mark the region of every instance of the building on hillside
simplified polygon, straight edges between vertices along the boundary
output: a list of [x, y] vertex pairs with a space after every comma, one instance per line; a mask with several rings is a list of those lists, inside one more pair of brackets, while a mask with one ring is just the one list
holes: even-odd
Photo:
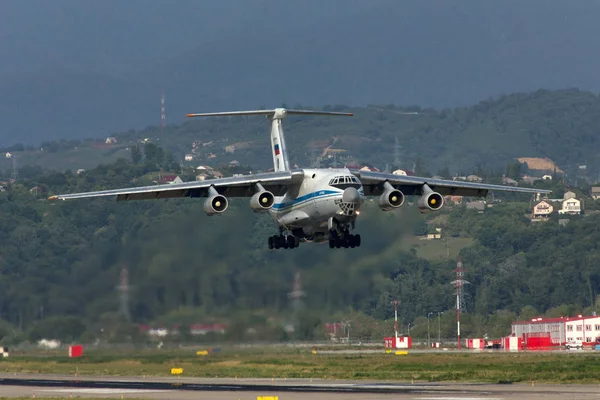
[[547, 218], [553, 213], [554, 209], [552, 205], [548, 202], [544, 201], [540, 202], [534, 206], [533, 211], [533, 217], [536, 218]]
[[600, 186], [595, 186], [591, 188], [591, 197], [595, 200], [600, 199]]
[[117, 143], [117, 139], [114, 137], [107, 137], [105, 141], [106, 144], [115, 144]]
[[192, 161], [194, 157], [193, 154], [185, 154], [184, 159], [186, 161]]
[[532, 185], [537, 181], [541, 179], [537, 177], [533, 177], [528, 175], [523, 175], [521, 178], [523, 181], [524, 182], [528, 184]]
[[392, 172], [392, 174], [396, 175], [407, 176], [412, 176], [414, 175], [413, 171], [409, 170], [397, 169]]
[[463, 197], [462, 196], [450, 195], [446, 195], [448, 196], [444, 196], [444, 202], [448, 204], [460, 204], [462, 201]]
[[466, 180], [470, 182], [475, 182], [479, 183], [483, 181], [484, 180], [480, 177], [476, 175], [470, 175], [466, 177]]
[[509, 177], [504, 176], [502, 179], [502, 183], [505, 185], [513, 186], [517, 186], [518, 184], [519, 183], [515, 180]]
[[563, 199], [566, 200], [574, 198], [576, 198], [576, 194], [575, 193], [571, 191], [568, 191], [564, 193]]
[[542, 176], [542, 180], [552, 180], [552, 178], [553, 180], [552, 175], [549, 175], [547, 174]]
[[600, 338], [600, 316], [584, 316], [580, 315], [575, 318], [571, 318], [565, 323], [566, 327], [566, 340], [573, 342], [581, 342], [584, 344], [596, 343], [598, 338]]
[[202, 181], [206, 180], [207, 176], [206, 174], [197, 174], [195, 180], [198, 181]]
[[484, 202], [482, 201], [474, 201], [466, 203], [466, 208], [469, 209], [475, 210], [480, 213], [483, 213], [485, 209], [486, 206]]
[[184, 183], [178, 175], [160, 175], [158, 179], [154, 181], [154, 183], [161, 184], [175, 184]]
[[564, 200], [562, 204], [562, 208], [558, 211], [559, 213], [560, 214], [564, 214], [577, 215], [581, 214], [582, 209], [581, 208], [581, 201], [575, 198], [571, 198]]

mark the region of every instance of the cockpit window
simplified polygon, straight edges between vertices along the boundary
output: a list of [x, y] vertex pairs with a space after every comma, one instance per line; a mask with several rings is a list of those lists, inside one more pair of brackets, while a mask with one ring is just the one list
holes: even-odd
[[330, 186], [335, 187], [341, 189], [345, 189], [348, 187], [353, 187], [359, 189], [361, 185], [360, 181], [354, 176], [349, 176], [337, 176], [331, 179], [329, 183]]

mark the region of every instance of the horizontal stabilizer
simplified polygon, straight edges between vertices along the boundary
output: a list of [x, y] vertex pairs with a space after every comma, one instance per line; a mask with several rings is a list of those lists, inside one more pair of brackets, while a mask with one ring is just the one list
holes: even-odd
[[290, 110], [283, 108], [276, 108], [278, 109], [264, 110], [238, 111], [206, 113], [195, 113], [185, 115], [188, 117], [222, 116], [235, 116], [258, 115], [264, 115], [271, 116], [275, 118], [283, 118], [288, 115], [310, 115], [333, 116], [353, 116], [353, 113], [332, 112], [324, 111], [302, 110]]

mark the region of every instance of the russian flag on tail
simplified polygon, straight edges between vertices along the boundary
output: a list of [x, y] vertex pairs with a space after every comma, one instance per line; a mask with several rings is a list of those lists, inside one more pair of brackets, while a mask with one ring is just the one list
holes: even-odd
[[279, 155], [280, 153], [280, 151], [279, 144], [275, 144], [274, 147], [274, 149], [275, 155]]

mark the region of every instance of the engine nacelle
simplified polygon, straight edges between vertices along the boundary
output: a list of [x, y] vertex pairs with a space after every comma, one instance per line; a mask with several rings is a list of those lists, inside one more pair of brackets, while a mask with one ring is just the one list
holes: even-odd
[[393, 209], [401, 207], [403, 205], [405, 197], [402, 192], [396, 189], [386, 190], [383, 194], [379, 196], [378, 200], [378, 204], [381, 209], [385, 211], [393, 210]]
[[263, 211], [269, 209], [273, 206], [275, 200], [274, 196], [271, 192], [267, 191], [260, 191], [253, 195], [250, 200], [250, 208], [256, 212]]
[[208, 197], [204, 203], [204, 210], [206, 214], [210, 216], [222, 213], [228, 208], [228, 202], [227, 198], [220, 194], [216, 194]]
[[432, 192], [425, 193], [418, 199], [417, 205], [421, 213], [426, 213], [432, 211], [437, 211], [441, 209], [444, 203], [444, 200], [442, 195], [436, 192], [430, 191]]

